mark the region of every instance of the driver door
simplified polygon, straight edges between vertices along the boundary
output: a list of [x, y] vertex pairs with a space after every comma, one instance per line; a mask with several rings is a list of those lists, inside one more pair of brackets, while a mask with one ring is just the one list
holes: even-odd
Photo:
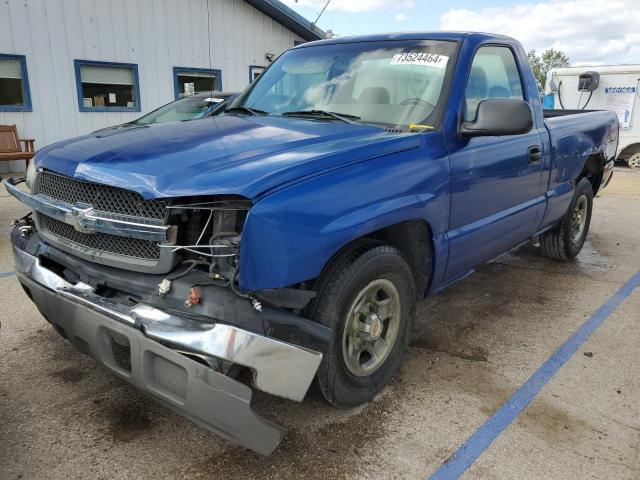
[[[450, 252], [445, 281], [450, 281], [464, 274], [477, 265], [507, 251], [533, 235], [542, 188], [542, 161], [529, 154], [537, 149], [541, 152], [541, 135], [535, 126], [530, 132], [522, 135], [477, 137], [471, 138], [450, 154], [452, 193], [449, 238], [450, 242]], [[512, 49], [508, 46], [486, 45], [476, 50], [465, 92], [465, 120], [474, 120], [479, 101], [491, 98], [516, 98], [528, 101], [524, 93], [523, 84]]]

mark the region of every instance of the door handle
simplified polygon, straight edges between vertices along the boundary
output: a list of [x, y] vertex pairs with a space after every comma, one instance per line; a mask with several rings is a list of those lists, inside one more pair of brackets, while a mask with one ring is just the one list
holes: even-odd
[[528, 148], [527, 152], [528, 156], [528, 160], [529, 164], [533, 164], [538, 163], [540, 162], [542, 158], [542, 154], [541, 147], [536, 145]]

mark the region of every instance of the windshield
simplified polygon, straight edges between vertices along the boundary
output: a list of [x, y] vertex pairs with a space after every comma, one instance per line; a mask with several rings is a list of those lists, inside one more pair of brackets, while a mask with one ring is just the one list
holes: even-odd
[[199, 96], [195, 97], [185, 97], [179, 100], [170, 103], [138, 119], [135, 123], [140, 124], [146, 124], [177, 121], [188, 120], [202, 117], [208, 112], [211, 107], [223, 101], [224, 99]]
[[428, 40], [365, 42], [312, 46], [288, 51], [272, 64], [244, 94], [234, 103], [233, 107], [244, 107], [274, 115], [313, 110], [335, 113], [356, 118], [360, 121], [398, 126], [415, 124], [433, 126], [442, 102], [444, 79], [454, 62], [455, 42]]

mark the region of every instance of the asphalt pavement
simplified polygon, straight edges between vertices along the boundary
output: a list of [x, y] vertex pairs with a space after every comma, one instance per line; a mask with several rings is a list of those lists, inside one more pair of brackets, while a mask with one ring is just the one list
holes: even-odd
[[[576, 262], [560, 263], [542, 257], [535, 245], [525, 246], [479, 268], [474, 275], [420, 304], [409, 353], [398, 378], [371, 403], [351, 411], [337, 410], [325, 404], [313, 390], [301, 404], [259, 394], [254, 397], [255, 410], [290, 429], [283, 443], [273, 455], [266, 458], [227, 443], [148, 398], [102, 369], [54, 332], [23, 293], [14, 274], [9, 238], [9, 221], [27, 212], [0, 187], [0, 479], [269, 479], [426, 479], [453, 459], [453, 454], [498, 412], [504, 411], [504, 403], [577, 331], [640, 270], [640, 171], [617, 167], [612, 183], [597, 200], [588, 242]], [[491, 431], [491, 440], [463, 473], [465, 479], [640, 479], [640, 291], [639, 287], [628, 294], [554, 374], [549, 377], [520, 414], [498, 431]]]

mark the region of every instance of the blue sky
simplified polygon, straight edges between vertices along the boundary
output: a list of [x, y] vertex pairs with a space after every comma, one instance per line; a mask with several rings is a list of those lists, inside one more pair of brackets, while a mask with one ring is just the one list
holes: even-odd
[[[455, 6], [456, 9], [475, 9], [486, 7], [512, 4], [512, 0], [470, 0], [451, 2], [444, 1], [416, 0], [406, 2], [399, 1], [379, 2], [386, 5], [368, 10], [360, 10], [357, 2], [342, 2], [352, 4], [351, 8], [328, 9], [324, 12], [317, 25], [324, 30], [331, 29], [337, 34], [348, 35], [395, 31], [411, 31], [440, 30], [440, 17]], [[315, 19], [326, 1], [303, 1], [285, 0], [286, 4], [311, 21]], [[395, 19], [397, 15], [402, 15], [401, 19]]]
[[[527, 50], [535, 49], [539, 52], [549, 48], [560, 49], [568, 55], [573, 65], [635, 63], [640, 63], [640, 15], [639, 0], [540, 0], [536, 1], [490, 0], [464, 0], [460, 1], [434, 0], [332, 0], [318, 23], [319, 27], [325, 30], [331, 29], [337, 35], [353, 35], [382, 32], [444, 30], [467, 30], [506, 34], [515, 37], [521, 41]], [[327, 0], [281, 0], [306, 18], [313, 21]]]

